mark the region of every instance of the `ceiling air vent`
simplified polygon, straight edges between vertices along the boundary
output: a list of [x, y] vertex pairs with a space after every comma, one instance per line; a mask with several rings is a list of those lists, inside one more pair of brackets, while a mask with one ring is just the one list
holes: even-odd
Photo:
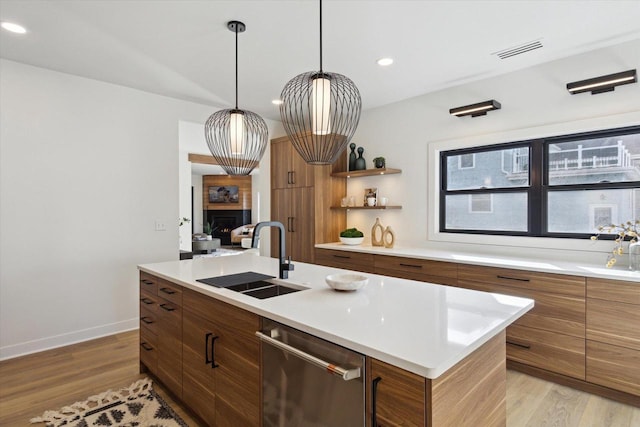
[[537, 40], [520, 45], [492, 53], [497, 56], [501, 59], [504, 59], [518, 55], [543, 47], [543, 46], [540, 40]]

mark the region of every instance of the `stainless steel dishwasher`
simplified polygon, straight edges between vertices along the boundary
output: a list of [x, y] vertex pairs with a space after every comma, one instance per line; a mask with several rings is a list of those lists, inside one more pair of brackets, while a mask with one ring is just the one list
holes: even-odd
[[264, 318], [262, 331], [255, 332], [262, 342], [263, 426], [332, 427], [365, 426], [364, 356], [340, 346], [273, 321]]

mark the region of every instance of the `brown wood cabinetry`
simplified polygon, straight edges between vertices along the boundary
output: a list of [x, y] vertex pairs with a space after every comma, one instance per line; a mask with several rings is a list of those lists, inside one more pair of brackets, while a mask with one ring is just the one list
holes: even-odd
[[640, 396], [640, 287], [635, 283], [610, 280], [587, 278], [587, 325], [586, 329], [587, 345], [586, 355], [587, 359], [587, 381], [604, 386]]
[[[331, 172], [346, 169], [346, 157], [342, 156], [334, 165], [316, 166], [306, 164], [293, 147], [288, 137], [271, 139], [271, 220], [281, 222], [285, 227], [287, 255], [296, 261], [314, 263], [314, 244], [336, 241], [341, 231], [347, 226], [344, 212], [331, 210], [329, 206], [339, 204], [340, 199], [346, 191], [346, 183], [343, 179], [331, 177]], [[271, 233], [271, 256], [278, 257], [278, 237], [277, 230], [273, 229]]]
[[259, 341], [254, 335], [260, 326], [258, 316], [254, 314], [190, 290], [185, 290], [184, 300], [185, 312], [185, 338], [183, 343], [184, 361], [184, 400], [200, 417], [210, 425], [223, 426], [254, 426], [260, 423], [261, 390]]
[[157, 277], [141, 272], [140, 277], [140, 359], [143, 365], [153, 373], [178, 397], [182, 397], [182, 306], [182, 292], [180, 287]]
[[374, 255], [365, 253], [356, 252], [340, 251], [319, 248], [315, 248], [315, 263], [320, 265], [351, 270], [366, 272], [373, 272], [373, 259]]
[[535, 299], [535, 307], [507, 329], [507, 359], [583, 380], [585, 376], [585, 279], [581, 277], [559, 275], [508, 269], [467, 265], [458, 265], [458, 286], [473, 289]]
[[368, 358], [368, 383], [370, 384], [368, 425], [376, 427], [389, 426], [427, 426], [450, 427], [473, 426], [506, 426], [506, 385], [505, 336], [503, 331], [436, 379], [428, 379], [372, 358]]
[[379, 255], [374, 255], [374, 273], [389, 276], [440, 284], [453, 285], [457, 285], [457, 265], [453, 263], [435, 261], [413, 258]]

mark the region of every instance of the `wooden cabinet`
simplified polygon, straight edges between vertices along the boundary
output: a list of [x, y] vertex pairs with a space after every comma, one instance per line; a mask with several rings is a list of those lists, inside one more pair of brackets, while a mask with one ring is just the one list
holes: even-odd
[[368, 358], [367, 380], [370, 387], [368, 402], [368, 426], [380, 427], [385, 426], [419, 426], [462, 427], [469, 426], [502, 427], [506, 425], [506, 385], [505, 336], [503, 331], [436, 379], [428, 379], [372, 358]]
[[321, 265], [338, 268], [373, 273], [373, 259], [374, 255], [366, 253], [332, 250], [329, 249], [315, 248], [315, 263]]
[[635, 395], [640, 396], [640, 287], [635, 283], [601, 279], [587, 278], [587, 324], [586, 328], [587, 346], [586, 354], [587, 358], [587, 381]]
[[440, 284], [453, 285], [457, 285], [457, 264], [452, 263], [394, 256], [374, 255], [374, 273], [389, 276]]
[[143, 365], [153, 373], [178, 397], [182, 397], [182, 292], [180, 287], [160, 278], [141, 272], [140, 277], [140, 359]]
[[184, 301], [184, 340], [183, 344], [184, 400], [200, 417], [210, 425], [223, 426], [254, 426], [260, 424], [261, 391], [259, 342], [254, 333], [260, 328], [259, 317], [254, 314], [190, 290], [185, 290]]
[[535, 307], [507, 329], [507, 358], [512, 361], [521, 363], [583, 380], [585, 379], [585, 278], [508, 269], [467, 265], [458, 265], [458, 286], [484, 291], [535, 299]]
[[[314, 263], [314, 244], [336, 241], [340, 231], [347, 227], [345, 213], [330, 209], [330, 205], [339, 205], [340, 199], [346, 191], [346, 184], [344, 179], [330, 177], [333, 170], [346, 169], [346, 156], [342, 156], [333, 165], [315, 166], [306, 164], [293, 147], [287, 136], [271, 140], [271, 220], [281, 222], [286, 228], [286, 255], [297, 261]], [[278, 235], [276, 229], [271, 229], [271, 257], [278, 257]]]

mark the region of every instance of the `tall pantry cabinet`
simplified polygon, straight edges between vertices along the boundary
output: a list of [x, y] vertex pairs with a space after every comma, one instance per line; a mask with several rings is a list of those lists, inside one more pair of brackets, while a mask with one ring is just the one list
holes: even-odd
[[[346, 180], [332, 177], [331, 172], [346, 171], [346, 155], [342, 155], [333, 165], [316, 166], [307, 164], [296, 151], [288, 137], [271, 139], [271, 220], [281, 222], [285, 228], [286, 255], [296, 261], [314, 263], [314, 245], [318, 243], [334, 242], [339, 240], [339, 232], [346, 228], [346, 216], [343, 211], [330, 209], [331, 205], [338, 206], [342, 197], [346, 194]], [[278, 229], [271, 229], [271, 257], [278, 257]]]

